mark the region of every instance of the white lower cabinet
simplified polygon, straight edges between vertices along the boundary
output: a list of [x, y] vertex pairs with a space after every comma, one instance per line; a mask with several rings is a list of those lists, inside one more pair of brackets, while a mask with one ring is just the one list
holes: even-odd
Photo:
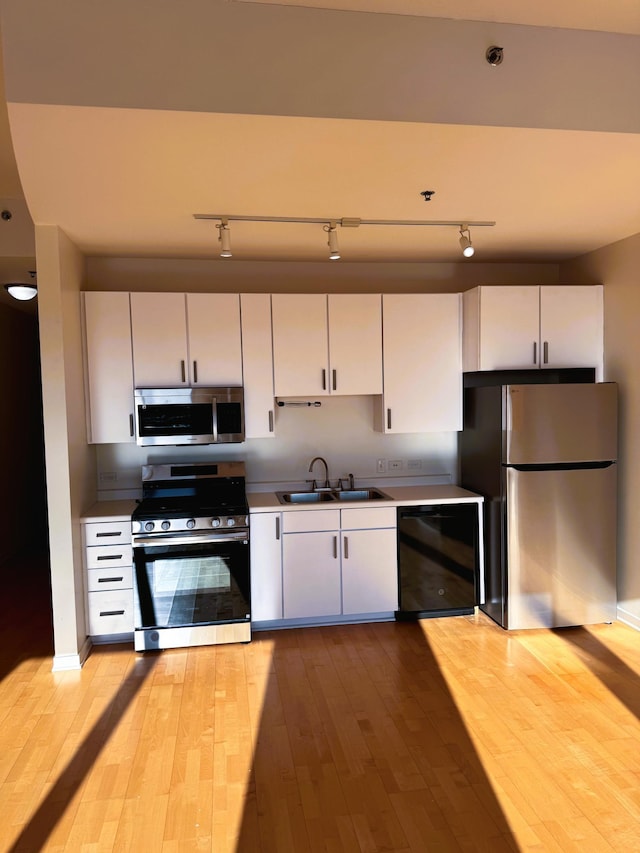
[[103, 521], [83, 524], [83, 535], [86, 577], [87, 603], [87, 634], [95, 641], [112, 641], [133, 633], [133, 576], [130, 522]]
[[269, 622], [285, 619], [310, 620], [343, 616], [356, 616], [394, 612], [398, 605], [396, 522], [396, 507], [362, 508], [251, 513], [251, 557], [252, 621]]
[[251, 617], [253, 622], [257, 622], [278, 620], [283, 619], [282, 585], [282, 561], [281, 512], [267, 512], [250, 514], [251, 599]]

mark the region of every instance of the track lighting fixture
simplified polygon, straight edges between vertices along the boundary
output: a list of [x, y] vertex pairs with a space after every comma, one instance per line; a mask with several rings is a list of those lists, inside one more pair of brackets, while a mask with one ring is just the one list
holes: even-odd
[[354, 217], [330, 218], [289, 217], [236, 215], [204, 214], [193, 214], [193, 219], [206, 220], [218, 220], [219, 239], [221, 243], [221, 257], [231, 257], [229, 221], [264, 222], [296, 223], [307, 224], [321, 224], [328, 235], [329, 259], [336, 260], [340, 258], [340, 252], [338, 246], [337, 227], [346, 228], [356, 228], [362, 225], [381, 226], [406, 226], [419, 227], [423, 226], [454, 227], [459, 229], [460, 237], [459, 241], [464, 257], [472, 257], [475, 251], [471, 238], [470, 227], [492, 227], [496, 225], [496, 221], [472, 221], [466, 222], [458, 220], [367, 220]]
[[227, 258], [232, 257], [230, 238], [230, 230], [227, 217], [222, 217], [220, 225], [215, 226], [219, 229], [219, 239], [221, 246], [220, 257]]
[[37, 294], [37, 288], [35, 284], [14, 283], [4, 284], [4, 287], [11, 296], [16, 299], [22, 301], [27, 301], [33, 299]]
[[475, 250], [472, 244], [469, 226], [468, 224], [463, 224], [460, 229], [460, 245], [464, 257], [473, 257]]
[[328, 234], [328, 244], [330, 252], [329, 257], [330, 260], [337, 260], [341, 258], [338, 246], [338, 242], [336, 226], [336, 222], [332, 221], [329, 225], [324, 227], [324, 229]]

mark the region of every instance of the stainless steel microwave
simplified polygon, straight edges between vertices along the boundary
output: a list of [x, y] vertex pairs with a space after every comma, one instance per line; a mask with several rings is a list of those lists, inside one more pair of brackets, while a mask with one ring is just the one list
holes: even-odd
[[141, 446], [237, 443], [244, 441], [244, 398], [242, 386], [228, 387], [187, 387], [166, 389], [150, 388], [136, 389], [134, 393], [136, 443]]

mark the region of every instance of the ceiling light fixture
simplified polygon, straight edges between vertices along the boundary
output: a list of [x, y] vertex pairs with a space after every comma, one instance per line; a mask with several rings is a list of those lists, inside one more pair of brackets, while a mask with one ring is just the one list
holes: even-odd
[[460, 245], [464, 257], [468, 258], [474, 255], [475, 250], [472, 244], [469, 225], [465, 223], [460, 226]]
[[14, 298], [21, 301], [27, 301], [36, 297], [37, 293], [37, 288], [36, 284], [16, 283], [9, 283], [4, 285], [5, 290]]
[[222, 245], [221, 257], [231, 257], [229, 221], [294, 223], [307, 224], [322, 224], [327, 232], [331, 260], [340, 258], [337, 239], [337, 226], [344, 228], [356, 228], [362, 225], [382, 226], [439, 227], [456, 227], [460, 233], [460, 244], [465, 257], [471, 257], [475, 251], [471, 241], [470, 227], [492, 227], [496, 225], [495, 221], [434, 220], [394, 220], [362, 219], [354, 217], [331, 218], [290, 217], [210, 214], [192, 214], [195, 220], [217, 220], [221, 223], [215, 227], [219, 228]]
[[219, 231], [219, 239], [221, 246], [220, 257], [224, 258], [228, 258], [232, 257], [230, 238], [230, 230], [227, 217], [221, 217], [221, 224], [216, 226]]
[[332, 221], [329, 225], [323, 227], [328, 234], [328, 245], [330, 250], [329, 259], [332, 260], [337, 260], [341, 258], [338, 246], [338, 242], [336, 226], [336, 222]]

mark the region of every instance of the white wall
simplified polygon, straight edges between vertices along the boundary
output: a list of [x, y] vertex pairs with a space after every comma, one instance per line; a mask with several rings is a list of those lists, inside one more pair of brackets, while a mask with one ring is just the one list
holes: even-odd
[[40, 335], [45, 442], [54, 634], [54, 669], [76, 668], [80, 665], [86, 640], [82, 551], [79, 519], [82, 512], [93, 499], [95, 484], [95, 450], [86, 444], [80, 312], [80, 293], [84, 276], [83, 256], [65, 234], [56, 226], [38, 225], [36, 229], [36, 253], [38, 274]]
[[640, 421], [640, 339], [638, 321], [640, 314], [640, 233], [627, 239], [608, 246], [561, 266], [561, 278], [574, 283], [589, 283], [602, 282], [604, 287], [605, 343], [605, 379], [619, 383], [619, 465], [618, 580], [619, 618], [640, 629], [640, 529], [635, 506], [640, 485], [640, 442], [638, 438], [638, 425]]
[[[191, 447], [141, 448], [134, 445], [101, 445], [97, 447], [98, 487], [102, 497], [123, 497], [125, 490], [140, 490], [140, 469], [143, 464], [166, 461], [245, 460], [249, 488], [257, 489], [278, 483], [280, 488], [302, 484], [309, 475], [308, 469], [311, 459], [318, 454], [328, 461], [330, 478], [335, 479], [353, 473], [357, 481], [371, 480], [380, 485], [398, 477], [411, 477], [414, 482], [455, 482], [457, 478], [457, 433], [443, 433], [404, 435], [384, 435], [373, 430], [373, 396], [320, 398], [320, 408], [276, 408], [275, 438], [253, 439], [240, 444], [216, 447], [208, 446], [199, 449]], [[377, 473], [376, 462], [379, 458], [402, 461], [404, 467], [398, 472]], [[420, 468], [407, 466], [410, 460], [420, 462]]]

